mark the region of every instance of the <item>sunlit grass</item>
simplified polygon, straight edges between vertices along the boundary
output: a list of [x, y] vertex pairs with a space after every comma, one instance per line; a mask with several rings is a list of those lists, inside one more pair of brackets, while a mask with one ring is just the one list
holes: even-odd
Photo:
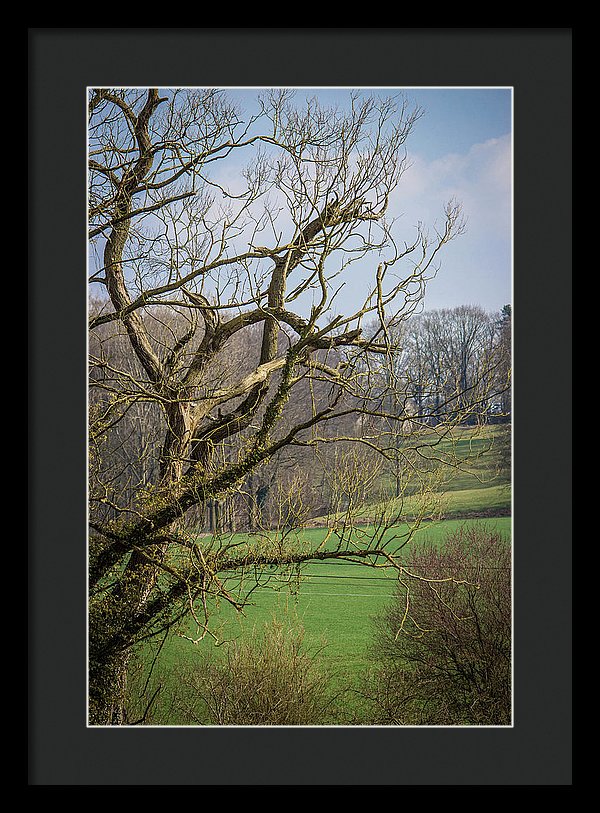
[[[343, 561], [304, 563], [290, 580], [288, 573], [273, 568], [266, 571], [262, 588], [254, 592], [243, 612], [237, 612], [230, 603], [222, 600], [211, 606], [211, 634], [201, 638], [201, 631], [190, 618], [164, 641], [153, 669], [152, 685], [162, 685], [164, 697], [168, 698], [176, 687], [178, 670], [192, 665], [208, 651], [219, 652], [219, 648], [226, 642], [260, 629], [275, 617], [292, 627], [300, 626], [304, 629], [306, 649], [316, 651], [334, 675], [334, 685], [340, 688], [356, 686], [370, 664], [369, 647], [372, 640], [372, 620], [392, 598], [397, 571], [390, 569], [375, 569]], [[413, 541], [438, 546], [443, 544], [446, 537], [462, 526], [484, 522], [486, 526], [501, 533], [510, 541], [511, 517], [498, 517], [484, 520], [448, 520], [426, 523], [415, 533]], [[323, 534], [323, 529], [312, 528], [305, 531], [314, 545]], [[169, 724], [178, 724], [176, 715]], [[395, 529], [399, 536], [406, 529]], [[236, 588], [234, 582], [227, 587]]]
[[[177, 688], [178, 670], [194, 664], [208, 652], [219, 653], [227, 642], [259, 630], [275, 617], [291, 627], [303, 627], [306, 649], [316, 651], [334, 675], [334, 684], [341, 689], [356, 686], [370, 663], [369, 649], [373, 634], [372, 621], [392, 598], [397, 571], [392, 568], [373, 568], [343, 560], [311, 561], [289, 568], [267, 567], [249, 570], [242, 581], [238, 572], [219, 574], [232, 600], [247, 599], [241, 612], [223, 598], [209, 602], [210, 634], [189, 617], [163, 640], [147, 645], [142, 656], [146, 666], [153, 661], [152, 676], [146, 687], [163, 686], [155, 707], [160, 724], [181, 724], [176, 712], [162, 707]], [[455, 463], [438, 482], [439, 492], [427, 494], [428, 504], [424, 511], [422, 497], [416, 494], [364, 504], [354, 515], [352, 523], [346, 524], [344, 512], [311, 519], [311, 526], [250, 533], [223, 534], [211, 542], [218, 547], [229, 544], [239, 554], [281, 548], [296, 551], [333, 550], [339, 545], [349, 543], [363, 549], [376, 537], [377, 546], [385, 545], [402, 559], [418, 541], [437, 546], [461, 526], [481, 522], [511, 541], [511, 488], [507, 452], [511, 428], [504, 426], [457, 430], [431, 451], [433, 469], [440, 458]], [[203, 549], [210, 550], [211, 537], [203, 538]], [[248, 595], [257, 582], [261, 586]]]

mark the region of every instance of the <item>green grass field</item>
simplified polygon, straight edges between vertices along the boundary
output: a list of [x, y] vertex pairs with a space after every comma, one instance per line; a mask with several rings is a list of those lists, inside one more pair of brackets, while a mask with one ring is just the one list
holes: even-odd
[[[264, 626], [275, 618], [291, 627], [301, 627], [304, 631], [304, 644], [308, 652], [318, 652], [324, 666], [333, 676], [333, 686], [341, 689], [354, 686], [370, 663], [369, 648], [373, 633], [372, 619], [382, 611], [393, 595], [395, 572], [391, 570], [374, 569], [355, 564], [337, 561], [302, 565], [300, 578], [289, 584], [275, 576], [269, 584], [254, 593], [248, 605], [241, 614], [225, 601], [213, 610], [212, 629], [218, 637], [219, 644], [262, 630]], [[176, 634], [171, 634], [162, 647], [153, 669], [152, 685], [160, 684], [166, 689], [166, 698], [178, 680], [178, 672], [187, 666], [192, 668], [206, 653], [218, 654], [223, 651], [209, 635], [196, 644], [191, 641], [200, 635], [197, 626], [189, 619]], [[415, 533], [414, 542], [436, 545], [442, 545], [446, 536], [463, 526], [481, 522], [510, 539], [511, 517], [499, 517], [485, 520], [447, 520], [425, 524]], [[169, 725], [184, 724], [175, 713], [169, 719]], [[318, 538], [319, 529], [310, 529], [311, 534]], [[162, 725], [166, 721], [159, 716]]]
[[[373, 633], [372, 619], [383, 610], [392, 597], [396, 573], [393, 569], [373, 568], [339, 560], [303, 564], [291, 581], [277, 570], [264, 571], [261, 577], [264, 585], [253, 593], [242, 614], [224, 600], [212, 608], [211, 628], [220, 643], [248, 635], [275, 618], [293, 627], [302, 626], [305, 634], [304, 642], [308, 651], [320, 651], [319, 658], [334, 675], [339, 686], [352, 686], [370, 663], [369, 649]], [[474, 443], [486, 444], [479, 449], [485, 453], [475, 458], [476, 472], [470, 474], [460, 471], [448, 483], [441, 499], [442, 519], [421, 524], [406, 550], [415, 543], [442, 545], [447, 536], [462, 526], [480, 522], [511, 540], [511, 498], [510, 481], [506, 471], [499, 473], [498, 456], [499, 443], [490, 445], [489, 438], [471, 437], [468, 429], [463, 431], [463, 437], [453, 439], [453, 451], [463, 449], [465, 456], [472, 451]], [[215, 639], [207, 635], [198, 643], [191, 642], [201, 634], [193, 619], [188, 618], [183, 626], [164, 641], [153, 667], [151, 685], [164, 685], [167, 694], [178, 679], [177, 672], [187, 665], [191, 666], [209, 651], [216, 653], [224, 651], [215, 645]], [[309, 527], [299, 531], [298, 543], [313, 548], [325, 539], [326, 531], [323, 527]], [[357, 532], [366, 536], [373, 530], [367, 519], [377, 513], [377, 506], [365, 506], [365, 524]], [[156, 705], [158, 724], [182, 725], [176, 714], [161, 718], [160, 699]], [[402, 537], [409, 526], [397, 526], [387, 531], [387, 539], [392, 533]], [[492, 428], [490, 434], [495, 442], [506, 436], [506, 430]], [[232, 581], [227, 584], [233, 596], [241, 586]], [[238, 539], [251, 543], [251, 535], [238, 535]], [[410, 498], [404, 505], [410, 515]], [[153, 656], [148, 649], [146, 661]]]
[[[230, 634], [243, 635], [249, 628], [261, 626], [274, 616], [302, 624], [306, 634], [306, 645], [316, 647], [325, 643], [324, 656], [339, 671], [352, 673], [366, 665], [368, 657], [367, 649], [371, 636], [370, 619], [381, 611], [393, 594], [396, 572], [390, 569], [374, 569], [351, 563], [338, 561], [303, 565], [298, 583], [293, 585], [293, 593], [286, 587], [267, 589], [258, 592], [251, 605], [240, 616], [229, 605], [222, 608], [220, 615]], [[424, 524], [415, 534], [414, 541], [441, 546], [446, 536], [461, 527], [482, 521], [481, 520], [450, 520]], [[510, 538], [511, 520], [508, 516], [484, 520], [486, 525]]]

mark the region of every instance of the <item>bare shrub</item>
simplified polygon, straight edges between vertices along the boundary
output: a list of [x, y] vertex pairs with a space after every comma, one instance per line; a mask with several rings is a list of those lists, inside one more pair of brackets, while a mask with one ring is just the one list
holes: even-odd
[[371, 700], [376, 723], [394, 725], [511, 725], [511, 550], [506, 539], [485, 525], [464, 528], [449, 536], [440, 550], [424, 545], [415, 551], [398, 583], [394, 600], [375, 622], [376, 631], [373, 654], [379, 663], [369, 678], [367, 693]]
[[278, 620], [273, 620], [260, 630], [224, 645], [225, 651], [215, 650], [201, 658], [196, 665], [181, 672], [179, 683], [180, 687], [177, 703], [179, 715], [190, 725], [266, 726], [271, 725], [289, 726], [325, 724], [332, 721], [335, 714], [334, 697], [329, 687], [330, 677], [318, 660], [319, 651], [308, 651], [304, 645], [304, 631], [300, 628], [290, 628]]

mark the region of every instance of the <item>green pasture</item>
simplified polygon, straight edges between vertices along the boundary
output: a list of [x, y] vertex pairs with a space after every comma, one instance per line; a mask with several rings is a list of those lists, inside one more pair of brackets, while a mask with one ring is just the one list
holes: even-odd
[[423, 459], [429, 461], [432, 468], [439, 467], [443, 474], [444, 488], [452, 490], [460, 490], [510, 482], [510, 454], [511, 430], [509, 425], [485, 425], [487, 426], [456, 427], [446, 432], [438, 437], [433, 431], [424, 433], [417, 438], [410, 438], [407, 442], [408, 447], [418, 447]]
[[[208, 652], [219, 656], [227, 642], [259, 631], [273, 619], [303, 630], [306, 651], [318, 652], [322, 663], [334, 676], [334, 684], [342, 688], [355, 686], [370, 663], [369, 647], [373, 636], [372, 621], [392, 598], [397, 572], [390, 568], [374, 568], [342, 560], [310, 561], [295, 569], [264, 568], [249, 573], [242, 583], [238, 574], [219, 574], [229, 595], [236, 600], [258, 582], [259, 587], [250, 594], [241, 613], [224, 599], [210, 606], [210, 634], [205, 634], [190, 616], [164, 640], [150, 643], [141, 655], [145, 666], [152, 663], [151, 680], [144, 679], [146, 694], [159, 684], [164, 688], [155, 706], [157, 724], [181, 725], [176, 713], [161, 708], [176, 688], [180, 671], [202, 659]], [[382, 533], [379, 541], [402, 557], [407, 555], [415, 544], [443, 545], [447, 536], [463, 526], [482, 523], [511, 540], [511, 488], [507, 449], [510, 439], [510, 427], [496, 426], [474, 429], [462, 428], [429, 449], [434, 469], [440, 459], [460, 464], [450, 468], [431, 504], [427, 522], [423, 520], [404, 548], [414, 516], [423, 516], [419, 497], [409, 491], [403, 499], [363, 505], [358, 525], [346, 530], [343, 514], [313, 519], [311, 527], [259, 534], [235, 534], [218, 542], [238, 545], [237, 551], [255, 548], [264, 552], [282, 545], [297, 551], [333, 550], [343, 540], [363, 549], [375, 533]]]
[[[374, 521], [378, 517], [389, 517], [396, 514], [407, 517], [415, 517], [423, 514], [442, 519], [456, 519], [479, 518], [497, 516], [509, 516], [511, 512], [511, 483], [483, 485], [476, 483], [478, 487], [462, 488], [448, 488], [427, 497], [425, 512], [423, 497], [415, 495], [369, 504], [355, 511], [354, 515], [360, 518], [366, 523]], [[333, 520], [343, 521], [343, 513], [332, 517], [323, 517], [316, 521], [329, 526]]]
[[[258, 631], [275, 618], [296, 627], [303, 627], [306, 651], [319, 652], [319, 658], [332, 675], [334, 685], [342, 688], [353, 687], [370, 663], [369, 650], [373, 632], [372, 620], [385, 606], [393, 595], [396, 572], [390, 569], [372, 568], [344, 561], [306, 563], [292, 575], [276, 570], [265, 570], [261, 576], [263, 586], [252, 594], [247, 605], [240, 614], [225, 600], [211, 608], [211, 629], [217, 639], [207, 635], [198, 642], [201, 632], [191, 618], [163, 643], [153, 668], [152, 685], [162, 684], [166, 698], [177, 683], [179, 670], [195, 663], [209, 652], [218, 655], [224, 642]], [[407, 549], [415, 543], [443, 545], [445, 537], [459, 528], [481, 522], [510, 539], [511, 531], [511, 517], [497, 517], [487, 519], [447, 520], [425, 523], [416, 532]], [[320, 542], [324, 533], [323, 529], [313, 528], [305, 531], [311, 543]], [[227, 585], [233, 595], [241, 586], [233, 582]], [[407, 529], [399, 528], [394, 530], [400, 539]], [[169, 719], [169, 724], [179, 724], [176, 714]]]
[[[241, 634], [253, 626], [259, 627], [275, 616], [282, 618], [287, 615], [291, 622], [299, 622], [304, 627], [307, 646], [316, 648], [325, 644], [324, 655], [338, 670], [353, 672], [367, 663], [367, 649], [372, 633], [370, 621], [392, 597], [397, 573], [390, 568], [369, 568], [344, 561], [330, 561], [305, 564], [300, 570], [299, 578], [286, 585], [275, 580], [265, 589], [257, 592], [242, 615], [223, 605], [219, 614], [231, 634]], [[446, 536], [463, 526], [471, 525], [483, 520], [449, 520], [423, 524], [406, 548], [407, 554], [413, 542], [441, 546]], [[511, 520], [508, 516], [484, 520], [487, 526], [510, 538]], [[318, 529], [311, 529], [311, 535], [319, 539]], [[408, 529], [396, 529], [400, 538]]]

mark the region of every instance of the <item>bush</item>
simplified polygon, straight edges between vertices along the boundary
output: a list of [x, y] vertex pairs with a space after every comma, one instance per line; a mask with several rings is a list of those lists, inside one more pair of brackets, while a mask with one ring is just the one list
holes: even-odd
[[371, 701], [376, 723], [394, 725], [511, 725], [511, 547], [503, 536], [481, 525], [461, 530], [448, 538], [441, 550], [423, 546], [415, 551], [400, 578], [393, 602], [375, 622], [376, 631], [373, 653], [378, 662], [368, 682], [367, 693]]
[[304, 651], [303, 629], [289, 629], [277, 620], [265, 625], [262, 631], [224, 645], [225, 651], [217, 650], [202, 658], [197, 666], [181, 674], [178, 702], [179, 712], [188, 724], [251, 726], [280, 725], [284, 726], [325, 724], [333, 720], [334, 699], [329, 689], [329, 678], [317, 660], [318, 653]]

